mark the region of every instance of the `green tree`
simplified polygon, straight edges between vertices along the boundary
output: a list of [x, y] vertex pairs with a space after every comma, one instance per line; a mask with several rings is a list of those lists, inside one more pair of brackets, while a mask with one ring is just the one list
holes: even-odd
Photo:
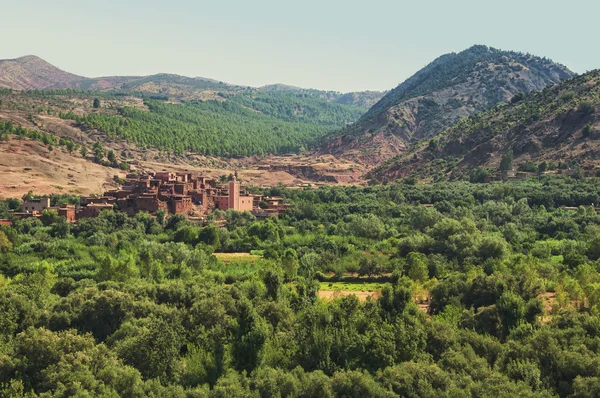
[[585, 115], [590, 115], [594, 113], [595, 111], [595, 106], [592, 102], [588, 101], [583, 101], [579, 104], [578, 108], [578, 112], [579, 112]]
[[427, 280], [429, 276], [428, 274], [427, 257], [421, 253], [412, 252], [407, 255], [406, 262], [406, 274], [411, 280], [423, 282]]
[[107, 158], [111, 165], [115, 165], [117, 161], [116, 158], [116, 156], [113, 150], [109, 150], [107, 153]]
[[513, 166], [513, 158], [514, 158], [512, 150], [509, 150], [503, 154], [501, 159], [500, 166], [500, 170], [505, 171], [507, 171], [512, 170]]
[[94, 98], [93, 103], [93, 108], [100, 108], [101, 104], [101, 102], [98, 98]]
[[507, 291], [500, 297], [496, 305], [496, 307], [502, 321], [502, 325], [504, 332], [504, 336], [507, 336], [510, 330], [518, 326], [520, 322], [524, 319], [525, 311], [525, 301], [520, 296], [513, 292]]
[[0, 253], [6, 253], [11, 250], [13, 246], [11, 241], [8, 238], [6, 234], [2, 231], [0, 231]]

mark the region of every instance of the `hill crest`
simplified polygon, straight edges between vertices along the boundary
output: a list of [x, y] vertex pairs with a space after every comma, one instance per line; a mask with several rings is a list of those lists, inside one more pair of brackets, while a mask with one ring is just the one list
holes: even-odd
[[25, 90], [55, 88], [66, 88], [85, 78], [80, 76], [66, 72], [56, 67], [42, 59], [34, 55], [28, 55], [14, 59], [0, 60], [0, 87], [21, 90]]
[[477, 45], [459, 53], [442, 55], [384, 96], [366, 113], [357, 122], [325, 140], [320, 148], [322, 152], [360, 159], [364, 164], [377, 165], [407, 150], [410, 145], [433, 136], [464, 118], [508, 101], [518, 92], [529, 93], [575, 75], [565, 67], [550, 60], [528, 54], [499, 50], [485, 46]]

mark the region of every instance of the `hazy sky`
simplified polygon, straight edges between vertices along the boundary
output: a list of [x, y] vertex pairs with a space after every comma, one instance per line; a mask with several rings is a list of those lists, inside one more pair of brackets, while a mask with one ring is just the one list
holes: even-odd
[[257, 86], [274, 83], [282, 83], [304, 87], [343, 91], [391, 89], [441, 54], [462, 50], [474, 44], [484, 44], [502, 49], [528, 52], [553, 59], [580, 73], [600, 67], [597, 20], [600, 16], [600, 0], [572, 0], [568, 2], [552, 0], [506, 0], [493, 2], [485, 0], [367, 0], [363, 1], [313, 0], [173, 0], [167, 1], [145, 0], [1, 0], [0, 59], [34, 54], [69, 72], [91, 77], [114, 75], [144, 75], [162, 72], [208, 77], [236, 84]]

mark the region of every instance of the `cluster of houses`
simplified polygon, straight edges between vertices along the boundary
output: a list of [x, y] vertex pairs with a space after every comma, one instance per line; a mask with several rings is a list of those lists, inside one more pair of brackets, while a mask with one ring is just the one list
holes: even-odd
[[283, 198], [251, 194], [244, 190], [235, 177], [225, 185], [219, 183], [215, 180], [200, 176], [195, 177], [190, 173], [150, 172], [140, 175], [129, 174], [120, 190], [106, 191], [102, 197], [81, 197], [80, 206], [66, 205], [52, 207], [48, 198], [26, 200], [21, 207], [21, 211], [13, 214], [18, 218], [41, 217], [42, 212], [47, 209], [53, 209], [70, 222], [75, 222], [79, 219], [98, 216], [103, 210], [118, 210], [133, 216], [140, 212], [155, 214], [160, 211], [170, 214], [183, 214], [191, 218], [201, 219], [215, 210], [224, 210], [249, 211], [258, 218], [278, 216], [286, 211], [289, 205], [284, 202]]

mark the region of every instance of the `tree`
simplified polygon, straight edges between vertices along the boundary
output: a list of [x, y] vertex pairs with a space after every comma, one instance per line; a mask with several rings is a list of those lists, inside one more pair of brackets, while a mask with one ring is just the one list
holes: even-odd
[[52, 209], [47, 209], [42, 211], [42, 215], [41, 219], [42, 223], [46, 226], [49, 226], [55, 223], [58, 223], [64, 217], [59, 216], [58, 212], [56, 210]]
[[590, 115], [594, 113], [595, 112], [595, 108], [594, 104], [589, 101], [583, 101], [579, 104], [578, 108], [578, 112], [582, 113], [584, 115]]
[[156, 219], [158, 223], [161, 227], [163, 227], [165, 222], [166, 212], [165, 210], [161, 209], [156, 212]]
[[237, 306], [238, 314], [238, 326], [233, 343], [233, 357], [237, 370], [244, 370], [249, 373], [253, 371], [259, 364], [264, 345], [267, 340], [269, 333], [269, 328], [267, 322], [256, 311], [249, 300], [243, 298]]
[[504, 332], [504, 336], [507, 336], [510, 330], [516, 327], [524, 319], [526, 302], [520, 296], [515, 293], [510, 291], [505, 291], [496, 304], [496, 308], [501, 319]]
[[104, 151], [102, 145], [99, 141], [96, 141], [93, 146], [94, 156], [94, 161], [98, 163], [100, 163], [104, 157]]
[[411, 280], [423, 282], [427, 280], [429, 276], [428, 274], [427, 259], [425, 255], [421, 253], [412, 252], [407, 255], [406, 261], [406, 274]]
[[511, 104], [514, 104], [522, 101], [525, 97], [524, 93], [520, 92], [518, 93], [512, 97], [511, 102]]
[[198, 240], [203, 243], [209, 246], [216, 247], [219, 245], [219, 232], [216, 226], [212, 225], [207, 226], [201, 229], [198, 235]]
[[6, 253], [10, 250], [11, 250], [13, 245], [12, 244], [5, 233], [2, 231], [0, 231], [0, 253]]
[[98, 98], [94, 98], [93, 103], [93, 108], [100, 108], [101, 104], [101, 102]]
[[88, 151], [86, 147], [82, 145], [80, 151], [81, 156], [84, 158], [86, 158], [88, 153]]
[[263, 277], [263, 281], [267, 289], [267, 296], [277, 302], [283, 283], [283, 272], [279, 269], [273, 266], [266, 270]]
[[374, 256], [362, 256], [359, 262], [359, 266], [358, 273], [361, 276], [366, 275], [370, 277], [381, 272], [381, 269], [378, 262]]
[[198, 241], [198, 234], [199, 236], [198, 228], [190, 225], [185, 225], [177, 230], [174, 235], [175, 242], [181, 242], [192, 245]]
[[292, 248], [289, 248], [284, 251], [282, 258], [281, 256], [282, 267], [285, 272], [287, 278], [292, 278], [296, 276], [298, 269], [299, 263], [297, 254], [296, 250]]
[[511, 149], [503, 154], [500, 164], [500, 170], [505, 171], [507, 171], [512, 170], [513, 166], [513, 161], [514, 157]]
[[116, 165], [116, 156], [113, 150], [109, 150], [107, 153], [107, 157], [109, 162], [114, 165], [115, 163]]
[[483, 183], [490, 174], [488, 170], [484, 168], [478, 167], [476, 167], [469, 172], [469, 181], [472, 183]]
[[431, 151], [435, 151], [438, 147], [438, 141], [435, 139], [431, 139], [428, 144], [428, 149]]

